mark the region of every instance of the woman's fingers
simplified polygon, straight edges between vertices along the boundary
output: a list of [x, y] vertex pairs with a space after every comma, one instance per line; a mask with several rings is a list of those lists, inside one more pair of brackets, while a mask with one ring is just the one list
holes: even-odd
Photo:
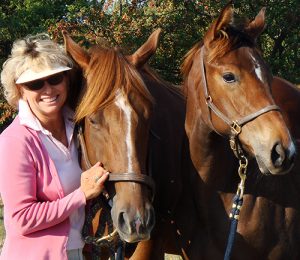
[[109, 175], [109, 173], [110, 172], [106, 171], [102, 173], [101, 174], [101, 175], [95, 177], [95, 181], [98, 185], [99, 184], [103, 185], [104, 183], [107, 179]]
[[86, 198], [89, 199], [93, 198], [99, 195], [100, 193], [103, 189], [104, 183], [107, 179], [109, 174], [109, 172], [102, 167], [100, 162], [97, 162], [95, 165], [88, 170], [82, 173], [81, 180], [81, 188], [85, 194]]

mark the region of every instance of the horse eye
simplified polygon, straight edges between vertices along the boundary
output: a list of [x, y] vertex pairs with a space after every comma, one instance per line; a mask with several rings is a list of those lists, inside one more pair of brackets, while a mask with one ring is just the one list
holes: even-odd
[[223, 74], [223, 80], [227, 83], [232, 83], [236, 81], [235, 75], [232, 73], [227, 73]]
[[92, 119], [94, 118], [88, 117], [89, 122], [92, 124], [96, 124], [97, 123], [96, 120]]

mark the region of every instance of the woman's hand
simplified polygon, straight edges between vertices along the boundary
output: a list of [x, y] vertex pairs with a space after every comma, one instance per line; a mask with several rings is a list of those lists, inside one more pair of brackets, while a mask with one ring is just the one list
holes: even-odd
[[108, 177], [109, 173], [109, 172], [102, 167], [100, 161], [93, 166], [93, 167], [82, 173], [81, 178], [81, 185], [80, 187], [84, 193], [87, 201], [88, 200], [96, 197], [102, 192], [104, 185], [104, 183]]

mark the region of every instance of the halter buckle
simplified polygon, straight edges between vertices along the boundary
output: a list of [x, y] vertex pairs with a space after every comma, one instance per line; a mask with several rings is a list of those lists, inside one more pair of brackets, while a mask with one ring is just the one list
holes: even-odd
[[236, 151], [236, 143], [234, 139], [230, 139], [229, 141], [230, 147], [233, 151]]
[[233, 123], [231, 125], [231, 130], [233, 134], [237, 135], [241, 133], [242, 128], [243, 127], [239, 125], [237, 121], [233, 121]]

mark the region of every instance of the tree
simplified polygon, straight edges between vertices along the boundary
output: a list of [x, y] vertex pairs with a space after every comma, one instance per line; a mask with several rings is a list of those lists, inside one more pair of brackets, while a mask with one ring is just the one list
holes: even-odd
[[[160, 47], [157, 54], [150, 64], [166, 79], [175, 83], [181, 82], [179, 69], [183, 56], [192, 46], [196, 42], [200, 40], [210, 24], [228, 1], [190, 0], [170, 0], [160, 1], [149, 0], [121, 1], [100, 1], [81, 8], [77, 2], [69, 6], [64, 20], [53, 26], [59, 28], [58, 33], [63, 28], [67, 29], [74, 36], [82, 40], [84, 44], [99, 42], [104, 39], [112, 45], [119, 45], [131, 52], [139, 46], [153, 30], [159, 27], [163, 29], [163, 34]], [[284, 2], [277, 0], [263, 0], [252, 3], [246, 0], [242, 0], [234, 4], [237, 12], [253, 19], [262, 7], [267, 6], [267, 27], [261, 38], [260, 43], [266, 60], [270, 65], [271, 69], [275, 75], [279, 75], [295, 83], [300, 82], [299, 64], [300, 60], [300, 46], [299, 19], [300, 4], [299, 0], [288, 0]], [[56, 34], [55, 37], [59, 39], [60, 35]]]

